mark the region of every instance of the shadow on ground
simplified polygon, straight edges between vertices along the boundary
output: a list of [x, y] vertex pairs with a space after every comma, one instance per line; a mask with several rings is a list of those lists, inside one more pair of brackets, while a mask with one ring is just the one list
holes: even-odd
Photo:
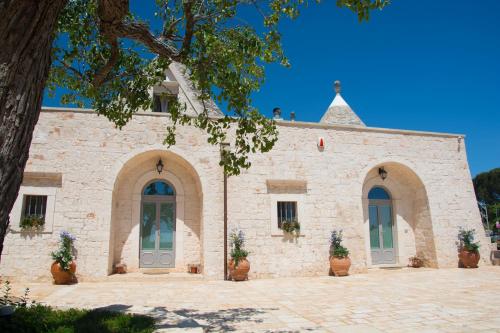
[[[233, 332], [251, 327], [253, 323], [263, 323], [266, 316], [279, 309], [277, 308], [254, 308], [250, 307], [225, 309], [214, 311], [201, 311], [193, 309], [182, 309], [168, 310], [164, 307], [160, 307], [144, 308], [140, 311], [135, 311], [134, 307], [120, 304], [115, 304], [100, 308], [98, 310], [125, 312], [132, 312], [152, 317], [156, 319], [156, 329], [169, 329], [176, 328], [180, 329], [199, 328], [206, 332]], [[278, 330], [269, 330], [270, 333], [296, 333], [315, 330], [312, 328], [304, 328], [297, 330], [292, 330], [288, 329]]]
[[[278, 308], [253, 308], [249, 307], [241, 308], [233, 308], [214, 311], [202, 311], [191, 309], [178, 309], [170, 311], [163, 307], [155, 307], [153, 308], [145, 308], [140, 314], [150, 316], [156, 319], [156, 326], [158, 329], [177, 328], [202, 328], [204, 332], [221, 331], [229, 332], [238, 330], [250, 323], [262, 323], [264, 320], [258, 317], [266, 314]], [[127, 305], [118, 304], [115, 304], [100, 308], [99, 310], [124, 312], [129, 311], [135, 312], [133, 308]]]
[[248, 308], [235, 308], [206, 312], [196, 310], [186, 309], [174, 310], [175, 314], [182, 317], [189, 318], [197, 322], [202, 324], [206, 332], [215, 331], [234, 331], [237, 329], [237, 325], [240, 324], [239, 328], [241, 329], [241, 323], [248, 323], [252, 322], [257, 323], [262, 323], [263, 319], [257, 318], [261, 315], [273, 310], [272, 308], [264, 309], [251, 308], [247, 307]]

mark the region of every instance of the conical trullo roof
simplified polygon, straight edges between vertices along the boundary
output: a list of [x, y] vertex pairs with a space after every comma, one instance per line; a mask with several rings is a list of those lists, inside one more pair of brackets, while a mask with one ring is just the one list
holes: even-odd
[[366, 126], [341, 96], [340, 91], [341, 90], [340, 81], [335, 81], [335, 87], [336, 95], [332, 102], [323, 116], [320, 121], [320, 123], [328, 124], [333, 125], [349, 125]]

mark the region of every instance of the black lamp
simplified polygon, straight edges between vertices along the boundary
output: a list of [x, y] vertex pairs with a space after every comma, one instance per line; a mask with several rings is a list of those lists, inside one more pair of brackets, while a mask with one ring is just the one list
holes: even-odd
[[380, 167], [378, 171], [379, 174], [382, 180], [385, 180], [387, 178], [388, 172], [383, 168], [385, 167]]
[[164, 166], [162, 161], [161, 158], [160, 158], [157, 163], [156, 166], [156, 170], [157, 170], [160, 175], [163, 170], [163, 168]]

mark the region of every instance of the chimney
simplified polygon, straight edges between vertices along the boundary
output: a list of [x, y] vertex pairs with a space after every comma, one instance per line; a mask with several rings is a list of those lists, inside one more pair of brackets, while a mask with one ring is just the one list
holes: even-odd
[[275, 107], [273, 110], [273, 119], [278, 120], [282, 120], [281, 113], [281, 109], [279, 107]]
[[290, 114], [290, 121], [294, 122], [296, 117], [295, 113], [293, 110]]

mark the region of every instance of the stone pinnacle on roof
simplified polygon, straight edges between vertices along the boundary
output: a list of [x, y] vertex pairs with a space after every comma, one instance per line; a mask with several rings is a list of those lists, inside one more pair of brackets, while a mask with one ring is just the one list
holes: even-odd
[[340, 94], [341, 90], [341, 82], [338, 80], [337, 79], [334, 83], [334, 89], [336, 93], [336, 94]]
[[320, 123], [328, 124], [333, 125], [347, 125], [366, 126], [341, 96], [341, 84], [338, 80], [334, 82], [334, 88], [336, 95], [332, 102], [323, 116], [320, 121]]

